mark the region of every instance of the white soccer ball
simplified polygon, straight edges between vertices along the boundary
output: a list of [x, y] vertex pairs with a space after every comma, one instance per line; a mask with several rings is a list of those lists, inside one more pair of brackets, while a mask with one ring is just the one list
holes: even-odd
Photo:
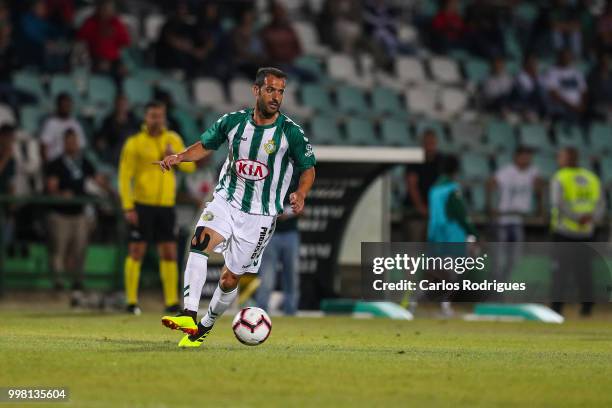
[[246, 345], [253, 346], [261, 344], [269, 337], [272, 327], [271, 320], [265, 311], [256, 307], [247, 307], [239, 311], [233, 320], [232, 326], [234, 334], [239, 341]]

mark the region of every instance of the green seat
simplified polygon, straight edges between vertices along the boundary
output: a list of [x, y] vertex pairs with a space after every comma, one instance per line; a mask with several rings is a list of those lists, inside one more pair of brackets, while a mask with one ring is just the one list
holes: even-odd
[[338, 106], [341, 111], [348, 114], [366, 114], [369, 110], [364, 93], [359, 89], [348, 85], [344, 85], [337, 88], [336, 94]]
[[329, 94], [326, 89], [319, 85], [313, 84], [305, 84], [302, 88], [302, 100], [305, 106], [309, 106], [318, 111], [328, 113], [335, 110], [333, 105]]
[[488, 177], [490, 172], [488, 157], [482, 154], [477, 153], [473, 152], [468, 152], [461, 155], [461, 174], [462, 178], [467, 179], [484, 179]]
[[554, 155], [543, 153], [536, 153], [533, 158], [533, 163], [538, 169], [541, 175], [545, 178], [550, 178], [554, 175], [558, 168], [556, 160]]
[[35, 105], [25, 106], [20, 109], [20, 116], [21, 128], [31, 135], [36, 136], [40, 129], [40, 125], [42, 120], [46, 113], [45, 110]]
[[223, 114], [215, 111], [208, 111], [204, 114], [203, 119], [203, 129], [201, 130], [205, 130], [212, 126], [215, 122], [221, 118]]
[[487, 145], [496, 151], [511, 151], [515, 149], [516, 141], [513, 128], [509, 123], [501, 121], [493, 121], [488, 123], [485, 132]]
[[486, 207], [486, 194], [485, 187], [483, 183], [475, 183], [469, 188], [471, 209], [477, 212], [481, 213], [485, 211]]
[[97, 106], [105, 107], [109, 107], [113, 106], [117, 91], [115, 83], [110, 77], [101, 75], [94, 75], [89, 78], [88, 85], [88, 98], [89, 102]]
[[544, 126], [537, 124], [527, 124], [519, 126], [519, 139], [521, 144], [531, 148], [540, 152], [551, 152], [553, 148], [548, 137], [547, 131]]
[[139, 105], [144, 105], [151, 101], [153, 97], [153, 91], [151, 85], [145, 80], [141, 78], [137, 77], [128, 77], [124, 82], [123, 88], [124, 92], [131, 103]]
[[518, 6], [514, 7], [514, 12], [517, 17], [527, 23], [532, 23], [536, 18], [539, 12], [538, 7], [534, 4], [529, 3], [531, 2], [521, 2]]
[[611, 149], [610, 143], [612, 138], [612, 125], [607, 124], [598, 122], [599, 123], [593, 123], [590, 128], [588, 133], [589, 145], [592, 151], [599, 154], [603, 152], [609, 152]]
[[346, 124], [346, 131], [347, 139], [350, 145], [378, 145], [379, 142], [375, 134], [374, 128], [370, 120], [358, 117], [351, 117]]
[[323, 76], [323, 70], [320, 62], [317, 58], [312, 56], [305, 55], [296, 59], [295, 65], [299, 67], [307, 70], [315, 74], [320, 77]]
[[441, 122], [433, 120], [419, 120], [415, 125], [415, 131], [417, 140], [419, 140], [423, 132], [428, 129], [432, 129], [436, 134], [440, 143], [445, 139], [445, 135], [444, 126]]
[[580, 147], [584, 145], [581, 129], [577, 126], [561, 125], [560, 124], [555, 126], [555, 135], [558, 146], [567, 146]]
[[46, 102], [47, 97], [39, 74], [33, 72], [25, 71], [18, 71], [13, 76], [12, 84], [17, 88], [21, 90], [32, 94], [37, 97], [40, 103]]
[[174, 103], [178, 106], [185, 107], [191, 107], [192, 105], [187, 87], [184, 81], [180, 81], [175, 79], [168, 78], [164, 78], [159, 81], [158, 86], [160, 89], [170, 94]]
[[407, 111], [400, 99], [399, 95], [389, 88], [379, 87], [372, 92], [372, 103], [375, 112], [379, 114], [386, 114], [402, 116], [406, 116]]
[[190, 113], [182, 109], [174, 109], [173, 114], [174, 117], [178, 122], [181, 129], [181, 136], [183, 139], [184, 144], [188, 146], [193, 144], [200, 139], [199, 138], [201, 132], [196, 120], [192, 116]]
[[418, 146], [406, 122], [395, 119], [387, 118], [382, 121], [381, 128], [381, 132], [382, 144], [390, 146]]
[[150, 84], [153, 84], [165, 78], [164, 73], [156, 68], [140, 68], [131, 75], [145, 81]]
[[601, 176], [602, 181], [607, 184], [612, 182], [612, 158], [608, 157], [604, 157], [600, 162]]
[[482, 147], [482, 141], [483, 129], [481, 125], [475, 122], [466, 122], [459, 121], [455, 122], [452, 122], [449, 127], [453, 144], [463, 147], [464, 145], [473, 149], [478, 149]]
[[478, 58], [471, 58], [466, 61], [464, 66], [466, 78], [470, 81], [476, 83], [480, 83], [488, 77], [490, 68], [488, 64], [485, 60]]
[[316, 115], [311, 122], [311, 127], [312, 141], [314, 144], [333, 145], [346, 144], [342, 137], [336, 120], [332, 117], [324, 115]]
[[59, 74], [52, 77], [50, 83], [50, 96], [54, 99], [61, 93], [65, 93], [69, 94], [72, 98], [76, 108], [80, 103], [80, 94], [78, 90], [78, 85], [74, 78], [68, 75]]

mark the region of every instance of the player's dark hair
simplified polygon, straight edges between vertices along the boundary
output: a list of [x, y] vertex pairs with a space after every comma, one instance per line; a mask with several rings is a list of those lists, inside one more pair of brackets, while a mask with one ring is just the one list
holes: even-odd
[[514, 154], [515, 157], [520, 155], [523, 154], [531, 154], [533, 153], [533, 149], [523, 145], [520, 145], [515, 149]]
[[11, 135], [15, 133], [16, 128], [14, 125], [8, 124], [4, 124], [0, 126], [0, 137], [3, 137]]
[[72, 100], [72, 96], [69, 93], [65, 92], [61, 92], [56, 96], [55, 103], [56, 101], [56, 106], [60, 104], [62, 101], [67, 100]]
[[156, 100], [148, 102], [145, 106], [145, 112], [153, 108], [165, 108], [166, 106], [166, 104], [161, 101], [157, 100]]
[[451, 176], [459, 172], [460, 167], [460, 163], [458, 158], [454, 155], [448, 155], [443, 158], [440, 166], [440, 170], [443, 175]]
[[570, 167], [577, 167], [579, 162], [579, 153], [578, 149], [572, 146], [569, 146], [562, 148], [566, 151], [568, 163]]
[[259, 87], [263, 86], [266, 77], [269, 75], [282, 79], [287, 79], [287, 74], [281, 70], [273, 67], [264, 67], [257, 70], [254, 84]]

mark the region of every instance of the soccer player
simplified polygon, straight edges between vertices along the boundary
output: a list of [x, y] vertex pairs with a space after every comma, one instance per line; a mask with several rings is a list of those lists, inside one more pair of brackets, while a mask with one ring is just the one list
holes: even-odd
[[[229, 155], [221, 171], [213, 199], [205, 208], [196, 226], [184, 275], [184, 311], [177, 316], [163, 316], [162, 324], [172, 329], [178, 329], [188, 334], [179, 341], [179, 347], [199, 347], [212, 328], [217, 318], [225, 312], [237, 296], [237, 286], [243, 273], [255, 273], [259, 270], [261, 256], [274, 231], [276, 217], [283, 213], [283, 203], [294, 171], [301, 172], [297, 189], [290, 194], [290, 205], [296, 215], [303, 211], [305, 199], [311, 188], [315, 177], [315, 159], [312, 148], [301, 127], [280, 111], [287, 78], [285, 73], [275, 68], [262, 68], [257, 71], [255, 82], [252, 88], [255, 100], [255, 108], [242, 110], [224, 115], [202, 134], [201, 140], [180, 153], [167, 156], [160, 164], [163, 171], [170, 171], [174, 165], [201, 159], [225, 142], [229, 143]], [[205, 316], [196, 325], [196, 318], [203, 285], [206, 279], [208, 255], [212, 250], [223, 252], [225, 261], [219, 283], [214, 293]]]
[[[178, 283], [177, 249], [175, 231], [175, 214], [174, 210], [176, 191], [176, 179], [174, 170], [162, 174], [153, 164], [173, 152], [181, 151], [185, 148], [181, 138], [178, 134], [166, 128], [166, 106], [159, 102], [150, 102], [145, 109], [144, 124], [140, 132], [128, 138], [122, 150], [119, 167], [119, 187], [123, 209], [130, 229], [129, 234], [128, 255], [125, 260], [124, 273], [127, 304], [127, 312], [138, 315], [141, 311], [138, 305], [138, 288], [141, 265], [148, 243], [156, 243], [160, 260], [159, 267], [167, 313], [180, 312], [177, 293]], [[177, 169], [186, 172], [192, 172], [196, 169], [194, 163], [181, 163]]]

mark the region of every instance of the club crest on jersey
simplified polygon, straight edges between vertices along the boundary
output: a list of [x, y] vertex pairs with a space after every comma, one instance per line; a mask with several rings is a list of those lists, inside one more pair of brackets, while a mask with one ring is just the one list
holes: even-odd
[[276, 145], [273, 139], [270, 139], [269, 141], [264, 144], [264, 149], [267, 154], [271, 154], [275, 152], [276, 150]]
[[214, 219], [214, 215], [212, 212], [208, 211], [207, 211], [203, 213], [202, 217], [201, 217], [203, 221], [211, 221]]
[[268, 167], [264, 164], [260, 162], [253, 160], [246, 159], [236, 160], [234, 167], [236, 174], [240, 177], [247, 180], [257, 181], [265, 179], [269, 173]]

